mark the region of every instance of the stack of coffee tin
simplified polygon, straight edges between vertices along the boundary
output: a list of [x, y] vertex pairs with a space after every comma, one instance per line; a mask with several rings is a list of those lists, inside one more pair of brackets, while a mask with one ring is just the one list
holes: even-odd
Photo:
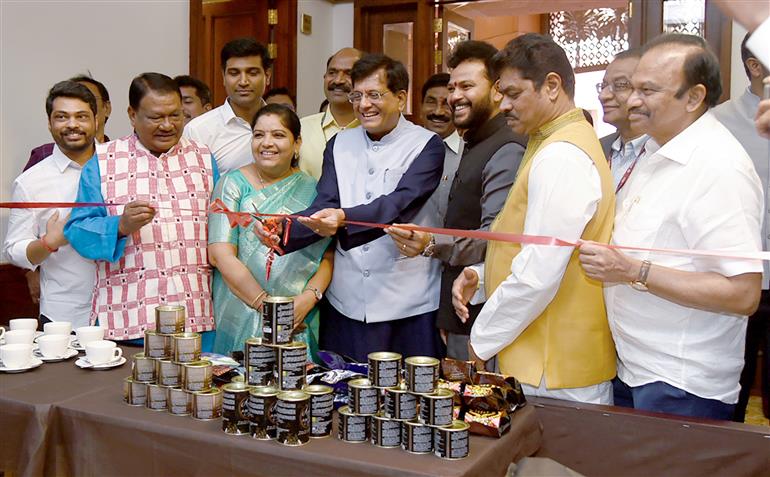
[[184, 332], [186, 316], [184, 307], [164, 305], [155, 308], [156, 325], [155, 331], [145, 331], [144, 352], [133, 355], [132, 376], [124, 379], [124, 399], [127, 404], [134, 406], [144, 406], [153, 411], [165, 411], [178, 416], [192, 415], [196, 419], [206, 420], [219, 418], [222, 414], [222, 391], [212, 386], [213, 374], [212, 362], [201, 359], [201, 334]]
[[436, 388], [439, 372], [439, 360], [431, 357], [414, 356], [404, 359], [405, 367], [402, 374], [401, 355], [393, 352], [377, 352], [368, 354], [368, 378], [355, 379], [348, 382], [349, 396], [349, 405], [339, 409], [338, 437], [345, 442], [370, 442], [378, 447], [395, 448], [400, 447], [408, 452], [420, 454], [431, 453], [446, 459], [461, 459], [469, 454], [469, 427], [467, 423], [454, 419], [453, 410], [454, 390]]

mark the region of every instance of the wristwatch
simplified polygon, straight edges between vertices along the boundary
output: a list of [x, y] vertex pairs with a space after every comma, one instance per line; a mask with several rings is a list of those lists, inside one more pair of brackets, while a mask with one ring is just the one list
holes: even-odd
[[649, 260], [643, 260], [640, 269], [639, 274], [636, 280], [630, 283], [631, 287], [639, 291], [645, 292], [648, 291], [647, 281], [651, 263]]
[[318, 288], [309, 285], [302, 291], [308, 291], [308, 290], [312, 291], [317, 301], [319, 301], [322, 299], [323, 295]]
[[435, 244], [435, 238], [433, 234], [430, 234], [430, 239], [428, 243], [421, 253], [422, 256], [431, 258], [434, 254]]

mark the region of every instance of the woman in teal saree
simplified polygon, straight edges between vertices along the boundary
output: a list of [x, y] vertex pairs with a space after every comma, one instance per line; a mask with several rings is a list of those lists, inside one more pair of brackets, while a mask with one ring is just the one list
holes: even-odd
[[[225, 214], [213, 213], [209, 215], [209, 229], [208, 250], [211, 264], [216, 268], [212, 290], [217, 334], [214, 343], [214, 352], [227, 355], [234, 351], [244, 350], [244, 341], [253, 336], [261, 337], [261, 306], [267, 296], [293, 297], [295, 314], [295, 340], [307, 342], [310, 357], [314, 360], [318, 341], [318, 321], [317, 296], [324, 292], [331, 278], [333, 254], [327, 251], [329, 239], [322, 241], [292, 253], [281, 256], [276, 255], [267, 280], [266, 266], [269, 249], [262, 243], [250, 228], [232, 227]], [[233, 211], [287, 214], [303, 210], [311, 204], [316, 194], [316, 181], [297, 168], [296, 160], [301, 142], [299, 120], [294, 112], [282, 105], [273, 104], [263, 107], [254, 118], [252, 146], [254, 163], [225, 174], [218, 182], [212, 200], [220, 199], [228, 209]]]

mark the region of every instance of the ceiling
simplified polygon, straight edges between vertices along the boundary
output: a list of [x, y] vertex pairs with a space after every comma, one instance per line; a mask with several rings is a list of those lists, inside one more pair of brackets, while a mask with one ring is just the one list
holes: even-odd
[[482, 0], [459, 2], [450, 0], [441, 2], [445, 8], [463, 16], [470, 18], [541, 14], [556, 11], [571, 11], [607, 7], [615, 8], [628, 6], [628, 0]]

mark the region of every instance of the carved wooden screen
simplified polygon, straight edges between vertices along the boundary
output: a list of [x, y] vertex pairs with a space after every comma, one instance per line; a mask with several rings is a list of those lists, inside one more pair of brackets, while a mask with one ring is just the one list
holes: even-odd
[[610, 61], [615, 54], [629, 48], [628, 20], [628, 13], [626, 8], [600, 8], [581, 11], [562, 11], [549, 13], [548, 32], [559, 45], [563, 47], [572, 65], [576, 72], [590, 71], [603, 69]]

